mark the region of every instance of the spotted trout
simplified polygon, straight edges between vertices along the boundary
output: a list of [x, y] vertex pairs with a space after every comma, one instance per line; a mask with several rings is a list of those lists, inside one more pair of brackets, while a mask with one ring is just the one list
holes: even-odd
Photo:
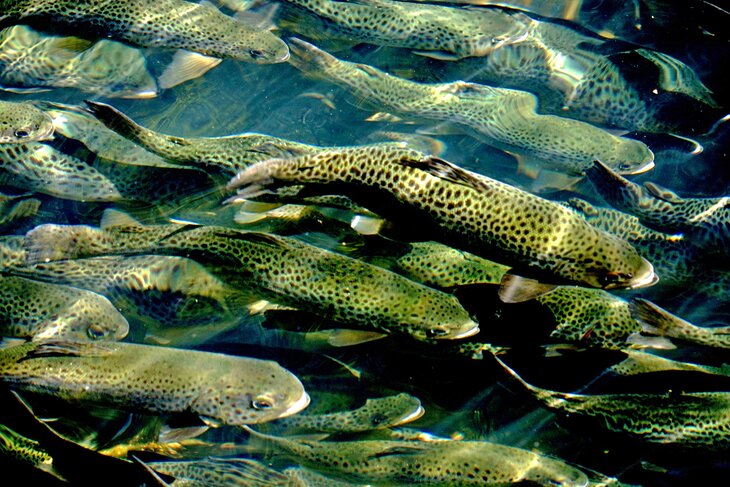
[[355, 326], [375, 328], [392, 333], [406, 333], [419, 338], [435, 338], [454, 339], [470, 336], [478, 332], [478, 327], [454, 296], [419, 284], [381, 268], [289, 238], [254, 232], [248, 232], [221, 227], [173, 225], [142, 226], [127, 217], [108, 211], [100, 229], [86, 226], [41, 225], [27, 234], [26, 243], [29, 250], [29, 262], [107, 255], [121, 255], [151, 253], [178, 255], [192, 257], [204, 264], [225, 282], [241, 290], [251, 289], [273, 303], [309, 311], [319, 316]]
[[426, 84], [411, 81], [390, 75], [371, 66], [342, 61], [310, 44], [293, 38], [289, 43], [293, 55], [290, 62], [305, 73], [315, 75], [342, 86], [358, 97], [387, 111], [422, 119], [437, 120], [455, 124], [479, 140], [498, 149], [519, 154], [523, 162], [573, 175], [580, 176], [597, 159], [624, 173], [639, 173], [652, 169], [654, 156], [646, 145], [636, 140], [615, 136], [604, 130], [583, 122], [551, 115], [537, 114], [537, 99], [532, 93], [464, 82]]
[[0, 2], [0, 26], [12, 24], [25, 24], [40, 28], [113, 39], [137, 46], [182, 49], [218, 58], [227, 58], [256, 63], [276, 63], [285, 61], [289, 55], [288, 48], [283, 41], [265, 29], [252, 27], [225, 15], [210, 5], [194, 3], [182, 0], [130, 0], [122, 2], [114, 0], [5, 0]]
[[125, 343], [48, 341], [21, 345], [0, 350], [0, 382], [14, 389], [52, 395], [70, 401], [139, 411], [149, 414], [195, 414], [212, 424], [247, 424], [263, 422], [297, 413], [308, 405], [309, 398], [298, 378], [275, 362], [213, 353]]
[[238, 174], [229, 184], [229, 189], [240, 189], [242, 197], [250, 197], [261, 193], [267, 187], [296, 184], [331, 185], [362, 205], [423, 236], [492, 260], [560, 279], [600, 288], [634, 288], [653, 284], [657, 279], [649, 262], [644, 259], [626, 242], [592, 227], [577, 213], [559, 204], [536, 196], [509, 185], [465, 170], [446, 161], [411, 150], [387, 147], [325, 151], [318, 154], [287, 159], [274, 159], [256, 164]]

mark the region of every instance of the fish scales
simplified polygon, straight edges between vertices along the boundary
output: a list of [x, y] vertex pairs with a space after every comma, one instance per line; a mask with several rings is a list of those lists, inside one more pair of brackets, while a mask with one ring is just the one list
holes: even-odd
[[[651, 264], [643, 258], [626, 242], [591, 226], [577, 213], [559, 204], [536, 196], [490, 178], [465, 171], [445, 161], [406, 149], [376, 147], [364, 149], [342, 149], [288, 159], [276, 159], [259, 163], [243, 171], [229, 183], [229, 189], [240, 187], [279, 183], [290, 184], [312, 183], [345, 185], [342, 190], [353, 193], [358, 189], [378, 190], [392, 196], [400, 205], [419, 217], [418, 223], [430, 231], [433, 239], [496, 261], [550, 274], [556, 277], [594, 287], [636, 287], [653, 283], [656, 279]], [[398, 212], [383, 206], [381, 193], [360, 204], [399, 222]]]
[[220, 227], [185, 227], [180, 225], [144, 226], [112, 226], [103, 230], [85, 226], [42, 225], [27, 235], [27, 244], [34, 249], [30, 258], [33, 262], [99, 255], [158, 253], [192, 256], [214, 267], [217, 273], [234, 286], [259, 290], [275, 303], [297, 307], [331, 319], [360, 326], [366, 325], [392, 332], [409, 333], [420, 338], [462, 338], [478, 332], [478, 327], [454, 296], [426, 287], [387, 270], [288, 238], [253, 232], [246, 232]]
[[13, 102], [0, 100], [0, 144], [13, 143], [25, 143], [34, 142], [51, 139], [54, 131], [53, 121], [51, 117], [31, 103], [21, 102]]
[[189, 50], [213, 57], [228, 58], [257, 63], [273, 63], [282, 62], [288, 58], [288, 48], [283, 41], [267, 30], [251, 27], [225, 15], [212, 6], [196, 4], [182, 0], [132, 0], [121, 2], [114, 0], [8, 0], [0, 2], [0, 26], [12, 23], [27, 23], [47, 29], [52, 27], [76, 33], [86, 32], [99, 37], [106, 37], [143, 47], [158, 47]]
[[69, 401], [96, 404], [155, 413], [192, 413], [226, 424], [241, 424], [267, 421], [298, 412], [308, 404], [309, 398], [299, 380], [276, 362], [221, 354], [126, 343], [96, 342], [92, 343], [48, 341], [15, 346], [0, 351], [0, 382], [17, 389], [52, 395]]
[[449, 83], [419, 83], [393, 76], [371, 66], [342, 61], [312, 45], [298, 39], [291, 39], [290, 44], [293, 56], [290, 62], [304, 72], [324, 78], [348, 89], [359, 97], [385, 110], [426, 119], [446, 121], [462, 127], [472, 136], [491, 146], [534, 159], [543, 166], [573, 175], [581, 175], [597, 159], [622, 172], [633, 173], [646, 171], [653, 166], [654, 153], [644, 144], [636, 140], [614, 136], [606, 131], [586, 123], [552, 115], [537, 114], [537, 98], [529, 92], [494, 87], [461, 81]]

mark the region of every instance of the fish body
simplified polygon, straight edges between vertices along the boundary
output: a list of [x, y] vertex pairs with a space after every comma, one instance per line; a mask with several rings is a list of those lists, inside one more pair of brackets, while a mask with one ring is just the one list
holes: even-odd
[[14, 276], [1, 276], [0, 281], [0, 334], [4, 336], [27, 338], [35, 340], [60, 339], [75, 340], [120, 340], [128, 335], [129, 325], [125, 318], [104, 296], [88, 291], [68, 286], [45, 283]]
[[0, 456], [13, 459], [27, 465], [49, 471], [52, 469], [53, 458], [41, 448], [38, 442], [25, 437], [19, 434], [5, 425], [0, 424]]
[[522, 482], [530, 482], [540, 485], [588, 485], [588, 479], [583, 472], [559, 460], [530, 451], [482, 441], [454, 441], [432, 442], [372, 440], [354, 441], [316, 441], [291, 440], [279, 437], [265, 436], [258, 433], [254, 441], [262, 441], [276, 453], [284, 455], [309, 468], [349, 481], [371, 483], [376, 485], [383, 484], [474, 485], [490, 485], [499, 486]]
[[687, 240], [704, 249], [719, 250], [724, 256], [728, 253], [724, 250], [730, 247], [730, 197], [710, 198], [682, 198], [672, 192], [653, 183], [647, 183], [642, 186], [627, 180], [597, 161], [587, 174], [601, 196], [617, 209], [627, 212], [637, 217], [641, 223], [657, 230], [670, 233], [682, 233]]
[[263, 422], [298, 412], [308, 404], [309, 398], [300, 382], [295, 376], [275, 362], [213, 353], [125, 343], [97, 342], [48, 342], [30, 343], [0, 350], [0, 382], [16, 389], [54, 395], [68, 401], [96, 404], [153, 413], [191, 413], [224, 424], [243, 424]]
[[391, 396], [367, 399], [365, 405], [352, 411], [346, 411], [324, 414], [301, 414], [278, 420], [271, 425], [289, 430], [306, 430], [327, 433], [352, 433], [368, 431], [375, 429], [388, 428], [416, 420], [425, 412], [418, 399], [406, 393]]
[[0, 83], [6, 90], [19, 92], [57, 88], [72, 88], [91, 93], [107, 96], [138, 98], [155, 96], [159, 89], [157, 83], [147, 68], [145, 58], [140, 50], [121, 43], [103, 39], [93, 44], [80, 38], [43, 35], [26, 26], [20, 25], [4, 29], [0, 34]]
[[35, 216], [39, 211], [41, 204], [40, 200], [33, 198], [27, 198], [26, 195], [15, 195], [11, 196], [0, 192], [0, 229], [6, 233], [20, 220]]
[[51, 139], [54, 131], [53, 121], [50, 116], [31, 103], [25, 102], [13, 102], [0, 100], [0, 144], [12, 144], [36, 142]]
[[495, 261], [593, 287], [610, 288], [648, 285], [656, 281], [652, 266], [626, 242], [592, 227], [578, 214], [559, 204], [536, 196], [495, 180], [466, 171], [445, 161], [410, 150], [387, 147], [335, 150], [289, 159], [276, 159], [259, 163], [243, 171], [229, 183], [229, 189], [244, 187], [242, 195], [257, 194], [267, 185], [313, 184], [332, 185], [361, 204], [395, 222], [401, 222], [435, 240]]
[[32, 261], [100, 255], [155, 253], [191, 256], [212, 266], [225, 282], [239, 288], [257, 290], [272, 302], [309, 311], [321, 316], [357, 326], [369, 326], [389, 332], [407, 333], [420, 338], [460, 338], [478, 333], [478, 326], [453, 296], [416, 283], [386, 270], [288, 238], [253, 232], [244, 232], [221, 227], [187, 227], [180, 225], [147, 226], [131, 225], [110, 226], [100, 229], [84, 226], [65, 226], [52, 225], [38, 227], [30, 234], [28, 243], [34, 248]]
[[420, 54], [438, 59], [455, 60], [467, 57], [488, 55], [502, 45], [521, 40], [527, 34], [527, 26], [524, 21], [525, 15], [500, 9], [487, 9], [481, 10], [383, 0], [350, 2], [323, 0], [287, 0], [284, 5], [284, 26], [301, 34], [321, 39], [337, 38], [350, 42], [354, 41], [414, 49]]
[[678, 361], [665, 358], [654, 354], [636, 350], [627, 349], [622, 352], [627, 356], [624, 360], [608, 368], [608, 370], [618, 375], [627, 376], [650, 373], [668, 371], [678, 371], [697, 372], [707, 374], [723, 376], [730, 376], [730, 366], [726, 364], [720, 367], [711, 366]]
[[288, 50], [286, 44], [269, 31], [249, 26], [225, 15], [212, 6], [179, 0], [136, 0], [121, 2], [113, 0], [45, 0], [41, 1], [21, 0], [7, 0], [0, 3], [1, 23], [5, 25], [16, 23], [27, 24], [45, 29], [52, 28], [122, 41], [135, 46], [180, 49], [197, 52], [204, 55], [258, 63], [277, 63], [288, 59]]
[[541, 115], [536, 112], [537, 99], [532, 93], [464, 82], [426, 84], [411, 81], [390, 75], [371, 66], [342, 61], [304, 41], [292, 38], [291, 45], [293, 56], [290, 62], [305, 73], [314, 74], [344, 87], [357, 96], [385, 110], [423, 119], [445, 121], [463, 128], [470, 134], [486, 144], [533, 160], [544, 167], [573, 175], [582, 175], [596, 158], [624, 173], [645, 172], [653, 166], [653, 152], [644, 144], [635, 140], [615, 136], [601, 129], [579, 121], [551, 115]]
[[510, 374], [521, 382], [548, 408], [568, 414], [594, 419], [601, 427], [613, 432], [625, 434], [649, 443], [670, 444], [691, 448], [699, 448], [722, 451], [730, 448], [730, 392], [707, 392], [689, 393], [678, 391], [671, 391], [665, 394], [613, 394], [591, 395], [560, 393], [539, 388], [528, 384], [500, 360], [497, 359]]

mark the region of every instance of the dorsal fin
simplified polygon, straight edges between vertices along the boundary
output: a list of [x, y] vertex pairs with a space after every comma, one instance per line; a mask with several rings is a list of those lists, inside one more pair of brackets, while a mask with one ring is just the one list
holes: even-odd
[[556, 289], [557, 285], [553, 284], [542, 283], [536, 280], [508, 273], [503, 276], [498, 293], [502, 302], [509, 303], [518, 303], [528, 301], [549, 293]]
[[682, 199], [674, 192], [655, 183], [649, 182], [645, 182], [644, 186], [648, 191], [652, 195], [664, 201], [675, 204], [683, 202]]
[[417, 159], [407, 156], [398, 161], [398, 163], [410, 167], [421, 170], [431, 175], [451, 182], [469, 187], [478, 191], [483, 191], [486, 187], [485, 182], [475, 175], [443, 159], [433, 156], [427, 156], [420, 159]]
[[100, 228], [104, 230], [116, 227], [144, 227], [141, 223], [128, 214], [119, 210], [109, 208], [103, 212], [100, 223]]

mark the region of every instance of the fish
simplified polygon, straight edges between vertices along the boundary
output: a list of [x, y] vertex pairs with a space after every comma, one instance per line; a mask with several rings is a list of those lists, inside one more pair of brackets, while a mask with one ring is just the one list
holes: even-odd
[[37, 341], [52, 339], [81, 341], [86, 340], [105, 340], [118, 341], [126, 337], [129, 331], [129, 324], [125, 317], [102, 295], [74, 287], [40, 282], [16, 276], [0, 276], [0, 309], [2, 313], [0, 320], [0, 335], [8, 337], [28, 338]]
[[698, 448], [710, 451], [723, 451], [730, 448], [730, 392], [694, 392], [670, 391], [665, 394], [604, 394], [588, 395], [556, 392], [540, 388], [529, 384], [499, 358], [495, 358], [508, 374], [519, 382], [549, 409], [570, 415], [593, 419], [597, 425], [609, 431], [629, 436], [648, 443], [674, 445], [689, 448]]
[[401, 393], [397, 395], [367, 399], [365, 405], [352, 411], [345, 411], [323, 414], [300, 414], [277, 420], [270, 424], [275, 428], [281, 428], [287, 431], [294, 430], [314, 431], [325, 433], [353, 433], [393, 427], [416, 420], [424, 414], [424, 409], [417, 398], [406, 393]]
[[413, 49], [416, 54], [442, 60], [455, 61], [466, 57], [487, 56], [504, 45], [522, 41], [527, 34], [526, 15], [519, 12], [502, 9], [484, 9], [456, 8], [439, 5], [414, 4], [407, 2], [380, 0], [358, 0], [349, 2], [324, 0], [288, 0], [283, 3], [282, 26], [300, 34], [320, 40], [336, 39], [348, 42], [365, 42], [385, 46]]
[[238, 485], [256, 487], [292, 486], [290, 478], [284, 474], [265, 466], [253, 459], [237, 458], [224, 458], [208, 457], [202, 459], [179, 461], [155, 461], [145, 463], [152, 471], [168, 475], [176, 479], [169, 484], [172, 487], [181, 486]]
[[94, 43], [77, 37], [48, 36], [23, 25], [17, 25], [3, 30], [0, 34], [0, 85], [3, 90], [20, 93], [29, 93], [60, 88], [71, 88], [96, 95], [126, 98], [148, 98], [156, 96], [161, 89], [147, 67], [146, 59], [142, 51], [124, 44], [104, 39]]
[[411, 484], [426, 483], [434, 485], [505, 485], [513, 483], [528, 482], [538, 485], [588, 485], [589, 479], [582, 471], [559, 460], [536, 452], [483, 441], [454, 441], [432, 442], [376, 440], [344, 441], [319, 441], [293, 440], [261, 434], [247, 427], [252, 437], [252, 443], [257, 443], [320, 473], [335, 475], [343, 480], [369, 483], [377, 485], [383, 483]]
[[46, 30], [55, 29], [61, 32], [71, 32], [76, 35], [108, 38], [138, 47], [182, 49], [217, 58], [226, 58], [260, 64], [278, 63], [287, 60], [289, 53], [286, 44], [268, 30], [251, 26], [225, 15], [211, 5], [197, 4], [182, 0], [131, 0], [121, 4], [114, 0], [44, 0], [40, 1], [20, 0], [5, 0], [0, 3], [0, 26], [12, 24], [23, 24]]
[[531, 194], [496, 180], [467, 171], [444, 160], [407, 149], [387, 147], [332, 150], [309, 156], [264, 161], [245, 169], [229, 182], [228, 190], [237, 190], [241, 198], [252, 198], [271, 187], [301, 184], [336, 185], [337, 190], [361, 205], [402, 226], [425, 240], [434, 240], [497, 262], [548, 275], [554, 280], [563, 280], [587, 286], [607, 289], [643, 287], [657, 282], [652, 265], [623, 240], [594, 228], [575, 212], [557, 203]]
[[22, 144], [47, 140], [53, 138], [54, 127], [52, 118], [32, 103], [28, 102], [15, 102], [0, 100], [0, 144]]
[[453, 124], [483, 143], [519, 156], [523, 165], [531, 165], [580, 178], [596, 158], [623, 173], [635, 174], [650, 170], [653, 166], [654, 154], [644, 143], [633, 139], [615, 136], [600, 128], [575, 120], [537, 113], [537, 98], [531, 93], [460, 81], [449, 83], [418, 83], [391, 75], [371, 66], [343, 61], [302, 40], [294, 38], [289, 40], [292, 57], [289, 62], [306, 74], [313, 75], [342, 86], [353, 94], [384, 110], [417, 118], [447, 122]]
[[730, 196], [703, 198], [682, 198], [673, 192], [654, 183], [646, 183], [642, 186], [632, 182], [614, 172], [599, 161], [595, 161], [594, 165], [586, 174], [600, 195], [613, 207], [636, 216], [642, 224], [662, 232], [682, 234], [686, 240], [703, 249], [718, 251], [723, 255], [728, 254], [722, 250], [730, 247]]
[[479, 327], [454, 296], [419, 284], [381, 268], [286, 237], [210, 226], [178, 225], [143, 226], [124, 215], [108, 210], [101, 227], [49, 225], [37, 227], [26, 235], [26, 247], [30, 255], [27, 264], [51, 260], [107, 255], [158, 253], [188, 256], [205, 263], [225, 282], [239, 290], [255, 290], [271, 302], [311, 312], [318, 316], [360, 328], [365, 327], [392, 333], [405, 333], [417, 338], [458, 339], [478, 334]]
[[21, 463], [34, 467], [52, 474], [57, 477], [59, 476], [53, 470], [53, 458], [45, 451], [40, 447], [37, 441], [27, 438], [3, 424], [0, 424], [0, 456], [7, 458], [11, 458]]
[[0, 350], [0, 382], [13, 389], [53, 395], [69, 402], [119, 408], [153, 414], [194, 414], [210, 425], [237, 425], [259, 423], [297, 413], [308, 405], [309, 397], [298, 378], [276, 362], [222, 354], [118, 342], [45, 341], [28, 343]]
[[622, 350], [626, 357], [622, 361], [608, 368], [613, 373], [618, 375], [627, 376], [657, 372], [668, 371], [681, 371], [698, 372], [706, 374], [722, 376], [730, 376], [730, 364], [724, 364], [719, 367], [685, 362], [668, 359], [654, 354], [636, 350]]
[[10, 228], [20, 220], [35, 216], [38, 212], [41, 206], [41, 201], [35, 198], [29, 198], [28, 195], [10, 195], [0, 192], [0, 229], [7, 232], [8, 228]]

